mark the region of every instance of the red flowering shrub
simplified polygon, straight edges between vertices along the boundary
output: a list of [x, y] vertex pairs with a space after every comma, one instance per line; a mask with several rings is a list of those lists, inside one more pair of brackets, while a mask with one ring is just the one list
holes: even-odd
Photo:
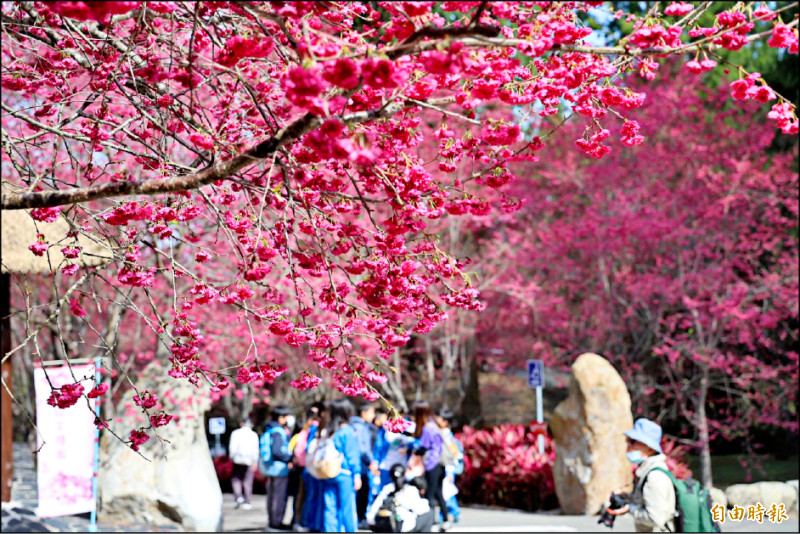
[[496, 505], [530, 511], [555, 508], [559, 505], [555, 493], [552, 471], [552, 465], [555, 460], [555, 452], [550, 438], [545, 435], [545, 455], [538, 454], [537, 436], [523, 425], [501, 425], [489, 430], [476, 430], [467, 426], [457, 436], [464, 446], [465, 456], [465, 470], [457, 481], [461, 499], [465, 502], [489, 505]]
[[[461, 500], [469, 503], [500, 506], [529, 511], [553, 509], [558, 507], [552, 470], [555, 459], [555, 448], [550, 437], [545, 435], [545, 455], [539, 455], [537, 437], [525, 425], [500, 425], [489, 430], [477, 430], [467, 426], [456, 437], [462, 442], [465, 453], [465, 471], [457, 480]], [[662, 441], [662, 450], [666, 454], [668, 468], [678, 479], [687, 479], [693, 475], [685, 459], [687, 452], [684, 447], [665, 437]]]
[[[232, 491], [231, 480], [233, 472], [233, 461], [226, 455], [213, 458], [214, 468], [222, 491], [227, 492]], [[257, 494], [261, 494], [265, 493], [266, 477], [257, 470], [255, 470], [253, 488], [253, 492]]]
[[663, 453], [667, 456], [666, 464], [675, 477], [684, 480], [692, 476], [692, 471], [689, 467], [687, 461], [686, 456], [688, 452], [683, 446], [668, 438], [664, 437], [661, 444]]
[[213, 459], [214, 468], [221, 486], [225, 483], [229, 483], [233, 472], [233, 461], [227, 456], [218, 456]]

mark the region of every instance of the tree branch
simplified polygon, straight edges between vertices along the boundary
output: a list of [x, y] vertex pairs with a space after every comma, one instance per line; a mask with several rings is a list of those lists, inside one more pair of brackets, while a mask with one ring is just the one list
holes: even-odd
[[[2, 210], [28, 209], [59, 206], [91, 201], [105, 198], [132, 195], [153, 195], [193, 190], [220, 180], [228, 179], [232, 175], [249, 165], [269, 157], [282, 147], [320, 126], [324, 119], [308, 113], [265, 141], [227, 161], [217, 163], [197, 173], [165, 179], [151, 179], [135, 181], [108, 183], [97, 186], [28, 193], [2, 194]], [[380, 109], [353, 113], [340, 118], [345, 123], [359, 123], [392, 116], [406, 107], [420, 104], [396, 101]], [[440, 102], [434, 100], [429, 104], [433, 105]]]

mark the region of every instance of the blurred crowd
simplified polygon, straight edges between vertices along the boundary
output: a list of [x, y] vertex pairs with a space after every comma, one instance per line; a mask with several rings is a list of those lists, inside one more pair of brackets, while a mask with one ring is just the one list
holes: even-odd
[[464, 469], [463, 447], [450, 429], [454, 414], [446, 408], [435, 411], [428, 402], [415, 403], [408, 414], [401, 414], [408, 424], [403, 432], [394, 432], [386, 428], [387, 411], [369, 402], [356, 404], [344, 397], [327, 403], [315, 403], [308, 408], [300, 422], [292, 409], [282, 405], [273, 407], [265, 431], [259, 437], [249, 419], [242, 420], [240, 427], [231, 434], [228, 453], [234, 464], [232, 485], [237, 507], [249, 509], [255, 472], [259, 471], [266, 479], [268, 531], [293, 531], [353, 532], [359, 529], [369, 529], [378, 532], [427, 532], [437, 525], [439, 530], [446, 530], [460, 518], [455, 479]]

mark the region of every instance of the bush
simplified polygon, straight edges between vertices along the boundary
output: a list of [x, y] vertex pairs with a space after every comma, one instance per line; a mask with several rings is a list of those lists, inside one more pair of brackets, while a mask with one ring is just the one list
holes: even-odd
[[[233, 462], [228, 456], [224, 455], [212, 459], [214, 466], [220, 485], [222, 492], [232, 492], [231, 480], [233, 471]], [[265, 487], [266, 479], [257, 469], [254, 475], [253, 492], [257, 494], [265, 493]]]
[[537, 437], [524, 425], [501, 425], [489, 430], [476, 430], [468, 426], [457, 436], [462, 442], [465, 452], [465, 470], [458, 480], [460, 495], [464, 502], [501, 506], [530, 511], [558, 508], [551, 467], [556, 458], [550, 437], [545, 435], [545, 455], [538, 454]]
[[[545, 435], [545, 451], [543, 455], [539, 455], [537, 438], [527, 426], [505, 424], [486, 430], [477, 430], [467, 426], [456, 437], [463, 443], [465, 454], [465, 471], [457, 480], [460, 498], [466, 503], [500, 506], [529, 511], [556, 509], [559, 505], [555, 492], [552, 466], [555, 461], [555, 448], [550, 437]], [[685, 460], [686, 451], [673, 441], [663, 438], [662, 448], [667, 457], [667, 465], [676, 478], [685, 479], [692, 474]]]

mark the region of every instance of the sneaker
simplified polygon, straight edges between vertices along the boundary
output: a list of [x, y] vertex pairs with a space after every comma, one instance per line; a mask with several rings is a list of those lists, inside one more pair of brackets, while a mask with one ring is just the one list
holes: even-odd
[[234, 508], [237, 509], [245, 502], [244, 499], [245, 498], [240, 497], [236, 499], [235, 503]]
[[241, 507], [244, 510], [252, 510], [253, 508], [253, 507], [250, 503], [246, 502], [242, 504]]
[[450, 521], [446, 521], [441, 524], [440, 529], [441, 532], [445, 532], [449, 530], [453, 527], [452, 523]]

